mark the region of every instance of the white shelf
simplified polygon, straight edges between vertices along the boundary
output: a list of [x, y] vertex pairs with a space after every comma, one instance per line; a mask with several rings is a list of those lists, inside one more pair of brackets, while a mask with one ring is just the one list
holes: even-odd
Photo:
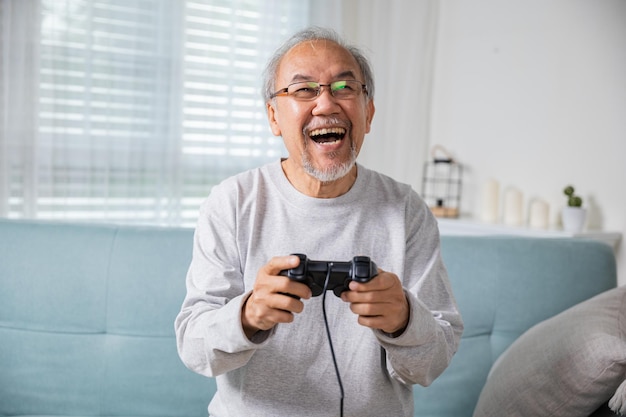
[[618, 247], [622, 237], [622, 234], [618, 232], [608, 232], [597, 230], [591, 230], [575, 233], [557, 229], [535, 229], [527, 227], [520, 227], [480, 222], [466, 219], [437, 218], [441, 235], [471, 235], [478, 236], [501, 235], [527, 236], [549, 238], [580, 238], [591, 239], [601, 241], [611, 246], [614, 250]]

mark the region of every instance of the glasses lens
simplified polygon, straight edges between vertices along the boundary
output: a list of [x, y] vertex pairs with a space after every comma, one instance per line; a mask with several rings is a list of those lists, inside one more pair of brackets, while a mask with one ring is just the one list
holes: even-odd
[[288, 87], [288, 94], [292, 96], [297, 99], [307, 100], [314, 99], [318, 94], [319, 84], [315, 82], [300, 82], [292, 84]]
[[[336, 98], [341, 99], [350, 99], [358, 96], [363, 88], [362, 84], [358, 81], [354, 80], [341, 80], [331, 83], [329, 86], [331, 94]], [[311, 81], [305, 81], [292, 84], [288, 86], [287, 91], [288, 94], [298, 100], [313, 100], [319, 95], [321, 87], [319, 83]]]
[[330, 87], [333, 95], [338, 98], [352, 98], [358, 95], [360, 91], [361, 87], [360, 82], [351, 80], [345, 81], [338, 81], [331, 83]]

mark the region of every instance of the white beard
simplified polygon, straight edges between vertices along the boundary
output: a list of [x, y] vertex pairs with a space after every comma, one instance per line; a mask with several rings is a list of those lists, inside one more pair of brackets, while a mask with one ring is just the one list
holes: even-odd
[[356, 163], [357, 153], [353, 144], [351, 144], [350, 151], [350, 157], [348, 161], [339, 164], [335, 164], [325, 169], [316, 168], [309, 157], [306, 146], [302, 154], [302, 164], [305, 172], [321, 182], [326, 183], [332, 182], [341, 179], [350, 172]]

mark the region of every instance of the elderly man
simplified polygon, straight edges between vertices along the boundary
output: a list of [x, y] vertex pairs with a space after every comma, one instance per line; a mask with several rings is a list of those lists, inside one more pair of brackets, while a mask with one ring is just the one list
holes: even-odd
[[[375, 113], [373, 77], [368, 61], [358, 49], [344, 43], [334, 32], [317, 27], [299, 32], [278, 49], [266, 68], [264, 94], [272, 134], [283, 137], [289, 158], [237, 175], [214, 187], [201, 209], [194, 240], [193, 257], [186, 280], [187, 294], [176, 322], [178, 350], [183, 362], [195, 372], [217, 378], [218, 392], [209, 404], [209, 416], [354, 416], [413, 416], [412, 384], [429, 385], [448, 365], [457, 348], [463, 327], [440, 254], [438, 224], [420, 197], [410, 187], [355, 163]], [[311, 285], [285, 275], [307, 261], [293, 254], [301, 253], [329, 268], [323, 285], [327, 285], [333, 264], [329, 260], [345, 264], [357, 255], [369, 257], [379, 268], [366, 279], [350, 281], [335, 294], [314, 296]]]

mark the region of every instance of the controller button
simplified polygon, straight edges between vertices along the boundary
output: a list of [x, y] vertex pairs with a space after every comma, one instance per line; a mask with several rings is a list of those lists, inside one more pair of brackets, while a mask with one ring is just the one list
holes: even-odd
[[369, 263], [367, 264], [358, 263], [355, 265], [354, 272], [354, 279], [361, 279], [365, 278], [366, 279], [370, 277], [370, 267]]

